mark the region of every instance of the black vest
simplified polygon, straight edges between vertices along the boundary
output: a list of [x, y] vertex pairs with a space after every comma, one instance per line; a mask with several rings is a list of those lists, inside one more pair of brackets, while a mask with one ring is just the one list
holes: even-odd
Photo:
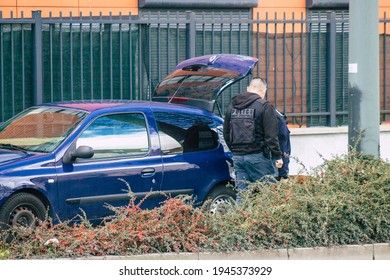
[[230, 115], [230, 134], [231, 148], [232, 152], [237, 153], [249, 153], [260, 152], [264, 147], [264, 136], [263, 129], [261, 123], [261, 116], [263, 104], [268, 101], [262, 99], [258, 99], [252, 103], [244, 109], [240, 109], [232, 108]]

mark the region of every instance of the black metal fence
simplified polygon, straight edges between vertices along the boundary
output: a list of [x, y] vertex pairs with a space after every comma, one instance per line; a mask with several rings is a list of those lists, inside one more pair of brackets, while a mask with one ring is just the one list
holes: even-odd
[[[215, 53], [233, 53], [259, 57], [259, 63], [253, 74], [267, 78], [269, 86], [267, 97], [279, 109], [287, 114], [291, 123], [301, 126], [333, 126], [347, 124], [348, 118], [348, 16], [344, 14], [326, 13], [313, 13], [304, 19], [302, 14], [297, 17], [278, 19], [276, 15], [272, 18], [266, 14], [264, 18], [256, 17], [252, 19], [232, 17], [216, 13], [209, 17], [195, 16], [192, 12], [167, 14], [158, 18], [146, 15], [91, 16], [73, 15], [43, 18], [37, 10], [30, 18], [2, 18], [0, 14], [0, 121], [4, 121], [29, 106], [43, 102], [70, 100], [113, 99], [149, 99], [154, 88], [161, 79], [172, 71], [177, 63], [189, 57]], [[381, 121], [388, 121], [390, 111], [387, 75], [388, 58], [386, 25], [388, 21], [385, 14], [379, 23], [384, 31], [380, 34], [381, 50]], [[246, 87], [247, 79], [229, 89], [218, 101], [223, 111], [232, 97]]]

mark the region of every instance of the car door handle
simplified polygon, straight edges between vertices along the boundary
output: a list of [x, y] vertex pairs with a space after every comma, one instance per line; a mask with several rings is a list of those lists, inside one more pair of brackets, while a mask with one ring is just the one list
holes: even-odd
[[142, 170], [141, 173], [143, 177], [147, 177], [152, 176], [155, 174], [155, 169], [153, 168], [146, 168]]

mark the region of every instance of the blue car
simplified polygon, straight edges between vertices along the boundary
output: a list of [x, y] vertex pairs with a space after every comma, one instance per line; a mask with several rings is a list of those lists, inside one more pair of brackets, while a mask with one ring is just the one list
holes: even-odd
[[232, 165], [231, 154], [223, 141], [222, 130], [223, 119], [212, 112], [216, 106], [215, 100], [224, 89], [249, 74], [258, 59], [234, 55], [215, 55], [190, 59], [179, 64], [174, 73], [162, 80], [153, 95], [153, 101], [127, 101], [121, 100], [77, 101], [50, 103], [28, 108], [0, 126], [0, 228], [4, 229], [14, 225], [34, 226], [36, 219], [44, 220], [47, 214], [56, 222], [73, 219], [79, 215], [86, 216], [90, 221], [98, 220], [113, 214], [109, 206], [126, 206], [131, 198], [144, 199], [142, 206], [148, 209], [157, 206], [168, 197], [184, 194], [192, 195], [198, 206], [209, 200], [210, 211], [217, 211], [218, 205], [234, 201], [235, 193], [228, 185], [232, 180]]

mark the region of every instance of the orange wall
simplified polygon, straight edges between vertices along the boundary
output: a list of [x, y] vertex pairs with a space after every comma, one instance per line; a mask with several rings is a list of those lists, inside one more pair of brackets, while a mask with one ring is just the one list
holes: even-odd
[[[253, 9], [253, 19], [263, 20], [268, 19], [268, 20], [281, 19], [304, 19], [306, 16], [306, 0], [280, 0], [276, 1], [274, 0], [260, 0], [258, 7]], [[268, 26], [260, 24], [261, 25], [254, 25], [254, 31], [266, 32], [273, 33], [275, 32], [275, 25], [269, 24]], [[304, 25], [294, 24], [294, 32], [302, 32], [301, 28]], [[292, 24], [286, 24], [285, 27], [286, 28], [285, 32], [288, 33], [292, 31]], [[283, 30], [279, 29], [278, 28], [277, 32], [283, 32]]]
[[20, 17], [22, 12], [24, 13], [24, 17], [31, 17], [31, 11], [36, 10], [42, 10], [42, 17], [48, 17], [50, 12], [52, 12], [52, 16], [58, 16], [61, 11], [63, 16], [68, 16], [71, 11], [76, 17], [81, 11], [83, 15], [89, 15], [91, 11], [93, 15], [98, 15], [101, 11], [104, 15], [108, 15], [111, 11], [113, 15], [118, 15], [120, 12], [124, 15], [128, 15], [129, 13], [138, 14], [138, 0], [61, 0], [63, 1], [55, 0], [0, 0], [0, 10], [2, 11], [4, 19], [10, 17], [10, 13], [13, 12], [13, 17]]
[[[306, 0], [259, 0], [259, 6], [253, 10], [253, 19], [258, 19], [262, 20], [266, 19], [266, 16], [268, 12], [268, 19], [272, 20], [275, 19], [292, 19], [293, 15], [295, 19], [304, 19], [306, 16]], [[385, 17], [390, 19], [390, 0], [378, 0], [379, 12], [379, 18], [381, 19]], [[266, 28], [263, 24], [258, 27], [255, 24], [254, 29], [256, 32], [258, 28], [261, 32], [266, 32]], [[273, 33], [275, 32], [274, 25], [270, 24], [268, 27], [268, 32]], [[300, 32], [300, 24], [295, 24], [294, 28], [295, 32]], [[383, 24], [379, 24], [379, 33], [382, 34], [384, 29]], [[286, 24], [286, 32], [290, 32], [293, 26]], [[282, 30], [277, 30], [277, 32], [282, 32]]]
[[379, 0], [379, 18], [384, 18], [384, 14], [385, 12], [387, 13], [386, 17], [389, 18], [390, 16], [390, 0]]
[[306, 10], [306, 0], [277, 0], [279, 1], [271, 0], [260, 0], [258, 7], [253, 10], [253, 19], [258, 19], [258, 15], [260, 19], [265, 19], [267, 12], [268, 14], [268, 19], [275, 19], [275, 17], [278, 19], [283, 19], [285, 14], [286, 19], [291, 19], [294, 12], [296, 18], [294, 19], [301, 18], [301, 12], [305, 18]]
[[[379, 0], [379, 19], [388, 18], [390, 18], [390, 0]], [[380, 23], [379, 26], [379, 34], [381, 34], [385, 33], [385, 25], [382, 23]], [[386, 32], [387, 34], [388, 32], [388, 26]]]
[[[53, 16], [58, 16], [60, 12], [65, 16], [72, 12], [73, 15], [78, 15], [81, 11], [84, 15], [88, 15], [91, 11], [95, 16], [101, 12], [107, 16], [111, 11], [113, 15], [118, 15], [121, 11], [125, 16], [130, 12], [133, 14], [138, 14], [138, 0], [0, 0], [0, 10], [5, 18], [9, 18], [12, 11], [14, 17], [20, 17], [22, 11], [25, 17], [30, 17], [33, 10], [42, 10], [42, 17], [48, 17], [51, 10]], [[256, 19], [258, 15], [260, 19], [265, 19], [267, 11], [269, 19], [275, 19], [275, 15], [279, 19], [283, 19], [284, 15], [291, 20], [293, 12], [295, 15], [295, 19], [300, 19], [302, 13], [304, 18], [306, 14], [306, 0], [259, 0], [259, 6], [253, 10], [253, 18]], [[388, 19], [390, 16], [390, 0], [379, 0], [379, 18], [383, 18], [386, 11]]]

